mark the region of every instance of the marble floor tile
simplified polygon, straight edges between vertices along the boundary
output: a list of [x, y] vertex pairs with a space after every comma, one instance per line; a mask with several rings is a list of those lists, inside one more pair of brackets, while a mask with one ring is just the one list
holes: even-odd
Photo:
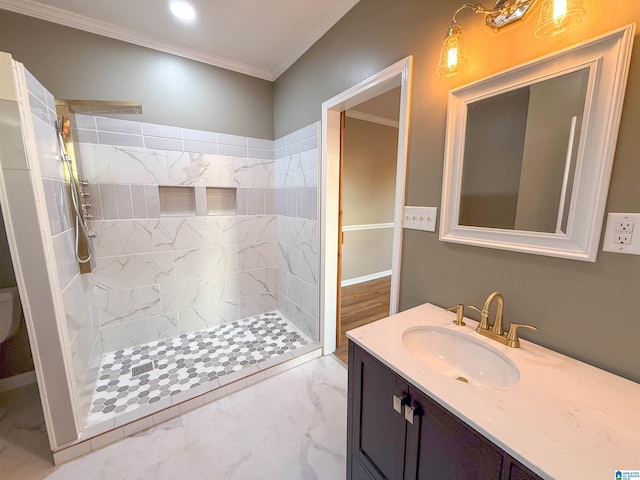
[[[0, 449], [0, 469], [4, 480], [72, 480], [81, 479], [104, 480], [166, 480], [180, 478], [195, 480], [337, 480], [345, 479], [347, 370], [333, 356], [327, 356], [316, 359], [176, 418], [61, 466], [17, 471], [7, 459], [6, 449]], [[31, 452], [21, 452], [24, 464], [29, 463], [29, 455], [38, 455]]]
[[0, 477], [4, 480], [26, 480], [46, 478], [47, 474], [53, 470], [53, 461], [46, 430], [37, 384], [31, 384], [20, 388], [0, 393]]

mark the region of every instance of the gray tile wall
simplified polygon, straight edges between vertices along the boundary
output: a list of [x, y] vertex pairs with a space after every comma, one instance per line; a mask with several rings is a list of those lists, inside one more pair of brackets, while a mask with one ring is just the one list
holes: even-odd
[[[158, 185], [114, 184], [90, 184], [92, 216], [92, 220], [116, 220], [157, 218], [161, 217]], [[276, 205], [275, 192], [273, 188], [234, 188], [236, 199], [236, 208], [235, 213], [239, 215], [276, 215]], [[198, 216], [206, 216], [210, 214], [206, 208], [206, 198], [204, 198], [204, 209], [195, 213]], [[196, 205], [200, 196], [207, 197], [205, 188], [201, 192], [196, 190]], [[58, 189], [66, 188], [65, 182], [59, 182]], [[51, 221], [63, 221], [62, 217]], [[315, 211], [315, 198], [312, 198], [313, 203]]]

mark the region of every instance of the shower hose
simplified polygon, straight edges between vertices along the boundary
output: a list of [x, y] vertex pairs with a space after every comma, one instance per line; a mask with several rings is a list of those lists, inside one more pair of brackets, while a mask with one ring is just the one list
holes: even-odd
[[[75, 255], [78, 262], [82, 264], [86, 264], [91, 260], [93, 253], [93, 248], [91, 243], [91, 239], [95, 234], [89, 231], [86, 226], [80, 211], [79, 198], [80, 196], [79, 187], [73, 175], [72, 161], [66, 150], [63, 139], [61, 126], [56, 123], [59, 148], [61, 157], [69, 175], [70, 186], [72, 202], [75, 213]], [[81, 258], [79, 251], [79, 237], [81, 231], [86, 239], [88, 250], [87, 258]]]

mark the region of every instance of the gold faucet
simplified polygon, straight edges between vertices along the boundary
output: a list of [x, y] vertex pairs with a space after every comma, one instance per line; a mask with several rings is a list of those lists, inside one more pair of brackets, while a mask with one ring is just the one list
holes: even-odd
[[[497, 301], [497, 308], [496, 315], [493, 326], [491, 330], [494, 334], [499, 335], [504, 335], [503, 326], [503, 321], [504, 299], [503, 295], [500, 292], [496, 291], [489, 295], [483, 307], [483, 313], [487, 318], [487, 323], [491, 304], [495, 298]], [[486, 327], [488, 330], [488, 322]]]
[[511, 321], [509, 331], [506, 337], [507, 342], [506, 345], [510, 347], [516, 348], [520, 348], [520, 342], [519, 338], [517, 334], [517, 329], [521, 327], [531, 329], [537, 332], [538, 328], [532, 325], [518, 324]]
[[[495, 291], [489, 295], [484, 305], [482, 310], [470, 304], [470, 307], [481, 313], [481, 319], [476, 331], [480, 334], [512, 348], [520, 348], [520, 342], [517, 333], [517, 329], [521, 327], [538, 330], [535, 326], [513, 323], [510, 324], [509, 333], [505, 335], [503, 324], [504, 296], [499, 292]], [[490, 307], [494, 299], [497, 299], [497, 308], [496, 315], [492, 328], [489, 324]]]

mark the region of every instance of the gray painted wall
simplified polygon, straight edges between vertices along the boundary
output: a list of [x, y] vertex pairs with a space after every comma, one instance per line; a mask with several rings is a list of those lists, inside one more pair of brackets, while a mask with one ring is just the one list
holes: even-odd
[[394, 208], [398, 128], [347, 117], [344, 130], [343, 187], [343, 225], [353, 225], [383, 223], [392, 223], [394, 219]]
[[342, 281], [350, 280], [370, 275], [377, 274], [391, 270], [392, 266], [393, 228], [385, 228], [387, 229], [344, 231], [344, 240], [342, 248]]
[[400, 112], [401, 88], [397, 86], [397, 88], [359, 104], [352, 108], [351, 110], [370, 115], [372, 115], [384, 118], [398, 122]]
[[143, 101], [143, 116], [119, 117], [145, 122], [268, 139], [273, 139], [272, 83], [259, 79], [156, 51], [28, 17], [0, 10], [0, 51], [9, 52], [31, 72], [59, 99], [94, 99]]
[[[394, 208], [398, 128], [347, 117], [343, 134], [343, 170], [342, 174], [343, 210], [343, 225], [347, 226], [368, 224], [393, 223], [394, 217]], [[344, 232], [342, 264], [342, 281], [390, 270], [392, 257], [392, 229], [377, 229], [371, 230]]]
[[[407, 195], [407, 203], [413, 205], [440, 206], [447, 99], [448, 90], [492, 74], [640, 19], [640, 3], [617, 0], [606, 2], [585, 1], [589, 14], [578, 31], [544, 40], [534, 38], [535, 18], [497, 34], [483, 26], [482, 19], [469, 12], [460, 15], [459, 21], [463, 24], [470, 67], [464, 75], [450, 79], [440, 79], [434, 75], [442, 37], [460, 0], [434, 0], [428, 3], [409, 0], [362, 0], [275, 83], [274, 95], [275, 129], [277, 137], [320, 118], [321, 103], [409, 54], [415, 56], [413, 113], [411, 117]], [[600, 252], [595, 264], [439, 242], [436, 233], [405, 230], [401, 283], [401, 309], [407, 309], [427, 301], [446, 307], [460, 303], [480, 305], [491, 291], [500, 290], [506, 295], [505, 320], [538, 325], [540, 332], [525, 332], [522, 336], [558, 351], [640, 382], [640, 357], [637, 353], [637, 340], [640, 336], [640, 297], [639, 293], [640, 257]], [[635, 87], [640, 81], [640, 47], [636, 43], [607, 207], [608, 212], [640, 212], [640, 190], [636, 184], [640, 174], [638, 127], [640, 123], [640, 98]]]

